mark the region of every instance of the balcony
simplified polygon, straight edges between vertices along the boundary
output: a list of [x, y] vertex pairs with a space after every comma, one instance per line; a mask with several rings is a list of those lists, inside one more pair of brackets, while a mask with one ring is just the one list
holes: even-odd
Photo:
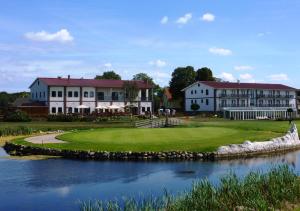
[[260, 104], [254, 105], [248, 106], [250, 105], [236, 104], [229, 104], [223, 105], [225, 104], [220, 104], [219, 106], [220, 108], [224, 108], [227, 107], [225, 108], [231, 107], [235, 108], [239, 107], [243, 108], [244, 107], [258, 107], [265, 108], [270, 107], [285, 108], [290, 108], [294, 106], [290, 104]]
[[[102, 101], [107, 102], [105, 101], [111, 102], [109, 101], [118, 102], [130, 101], [130, 99], [126, 98], [123, 96], [98, 96], [97, 99], [97, 101]], [[133, 101], [151, 101], [151, 97], [138, 97]]]
[[259, 94], [258, 93], [257, 98], [278, 98], [291, 99], [295, 97], [292, 95], [272, 95], [268, 94], [270, 95], [263, 94]]
[[249, 98], [250, 96], [250, 94], [220, 94], [219, 97], [224, 98]]

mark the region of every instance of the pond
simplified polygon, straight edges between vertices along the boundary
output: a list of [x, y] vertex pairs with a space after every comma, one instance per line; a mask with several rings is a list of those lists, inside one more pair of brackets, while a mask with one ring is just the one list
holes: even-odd
[[300, 151], [270, 157], [266, 157], [238, 160], [211, 162], [116, 162], [82, 161], [58, 159], [42, 160], [15, 160], [8, 158], [4, 150], [0, 148], [0, 210], [78, 210], [80, 201], [99, 199], [105, 200], [112, 199], [120, 199], [124, 196], [131, 196], [135, 197], [152, 195], [157, 196], [162, 195], [165, 189], [174, 194], [189, 189], [194, 181], [198, 179], [207, 178], [213, 182], [217, 182], [222, 175], [232, 172], [236, 172], [240, 177], [253, 170], [260, 170], [264, 171], [277, 164], [286, 163], [294, 168], [296, 172], [300, 172]]

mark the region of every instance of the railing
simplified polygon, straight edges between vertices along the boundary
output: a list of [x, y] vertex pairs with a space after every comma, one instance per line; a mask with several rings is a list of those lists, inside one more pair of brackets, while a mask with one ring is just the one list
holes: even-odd
[[270, 95], [263, 94], [259, 94], [258, 93], [257, 98], [287, 98], [290, 99], [295, 97], [292, 95], [272, 95], [268, 94]]
[[[113, 96], [115, 97], [109, 96], [105, 96], [101, 97], [97, 97], [97, 99], [96, 97], [97, 101], [116, 101], [118, 102], [131, 101], [129, 98], [125, 98], [124, 96], [117, 96], [119, 97]], [[151, 98], [149, 97], [138, 97], [133, 101], [151, 101]]]
[[161, 118], [157, 119], [152, 119], [136, 121], [134, 124], [135, 127], [140, 128], [159, 128], [171, 126], [176, 126], [181, 124], [181, 121], [179, 119], [175, 118], [170, 118], [166, 119], [164, 118]]
[[235, 108], [242, 107], [288, 107], [286, 108], [295, 107], [291, 104], [264, 104], [252, 105], [248, 106], [250, 105], [233, 104], [220, 104], [219, 106], [220, 108], [231, 107]]
[[226, 98], [249, 98], [250, 96], [250, 94], [220, 94], [219, 97]]

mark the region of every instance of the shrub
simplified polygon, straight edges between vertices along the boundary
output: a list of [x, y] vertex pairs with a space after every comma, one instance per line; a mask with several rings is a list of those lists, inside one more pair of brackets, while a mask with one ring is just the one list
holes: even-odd
[[27, 113], [20, 111], [15, 111], [13, 112], [7, 112], [4, 116], [4, 121], [11, 122], [30, 122], [31, 120], [31, 119], [28, 115]]
[[194, 103], [192, 104], [191, 105], [191, 109], [194, 111], [196, 111], [200, 109], [200, 106], [198, 104]]

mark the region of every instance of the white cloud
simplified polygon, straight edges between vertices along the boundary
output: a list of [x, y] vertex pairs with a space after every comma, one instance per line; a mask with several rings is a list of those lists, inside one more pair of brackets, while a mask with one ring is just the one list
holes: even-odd
[[236, 80], [234, 76], [230, 73], [224, 72], [223, 72], [218, 76], [225, 81], [229, 81], [232, 82]]
[[261, 32], [256, 35], [259, 37], [264, 37], [262, 36], [270, 35], [272, 33], [270, 32]]
[[228, 49], [221, 48], [211, 47], [213, 48], [209, 48], [209, 52], [213, 54], [224, 56], [228, 56], [232, 54], [232, 51]]
[[253, 76], [251, 74], [247, 73], [243, 74], [240, 74], [240, 78], [243, 80], [252, 80], [253, 78]]
[[24, 35], [27, 39], [34, 41], [45, 42], [59, 42], [61, 43], [72, 42], [74, 39], [71, 35], [67, 29], [61, 29], [61, 30], [54, 33], [50, 33], [45, 31], [35, 32], [29, 32]]
[[287, 75], [283, 73], [279, 73], [281, 74], [274, 74], [267, 77], [272, 81], [285, 81], [289, 80], [289, 79]]
[[183, 16], [179, 18], [178, 19], [176, 22], [178, 24], [187, 24], [192, 18], [192, 13], [188, 13]]
[[112, 64], [110, 63], [105, 63], [103, 66], [107, 68], [111, 68], [112, 66]]
[[165, 78], [163, 79], [167, 78], [171, 78], [171, 75], [167, 73], [161, 72], [157, 72], [159, 71], [156, 72], [152, 75], [156, 78]]
[[242, 65], [240, 66], [236, 66], [235, 65], [234, 70], [238, 71], [253, 70], [254, 68], [254, 67], [246, 65]]
[[150, 61], [149, 64], [155, 66], [159, 68], [164, 67], [168, 64], [164, 61], [159, 59], [158, 59], [154, 61]]
[[201, 18], [202, 21], [211, 22], [215, 20], [215, 16], [213, 14], [209, 13], [207, 13], [203, 14], [203, 16]]
[[160, 23], [163, 24], [167, 24], [169, 19], [168, 20], [168, 16], [164, 16], [161, 20]]

